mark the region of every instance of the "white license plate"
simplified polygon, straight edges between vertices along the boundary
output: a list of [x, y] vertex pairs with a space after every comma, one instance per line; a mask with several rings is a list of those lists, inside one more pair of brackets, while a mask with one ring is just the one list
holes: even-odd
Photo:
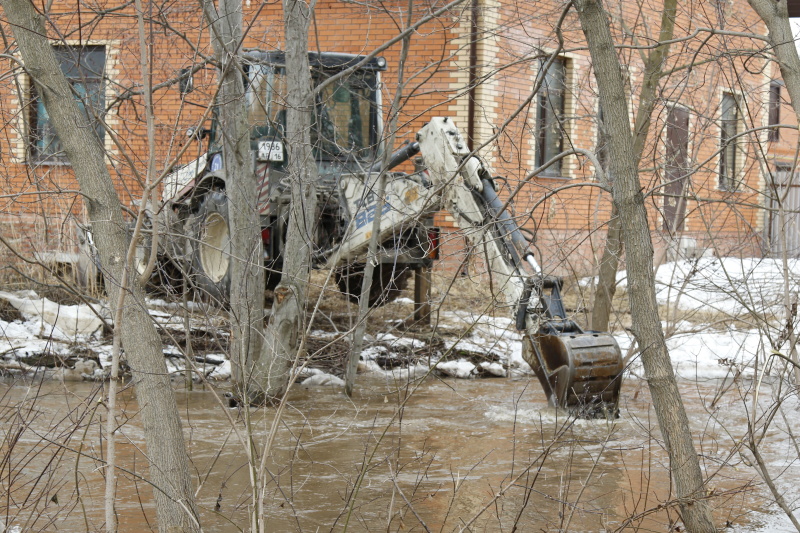
[[259, 161], [264, 161], [281, 162], [284, 160], [283, 151], [283, 144], [278, 141], [260, 141], [258, 147], [258, 152], [257, 157]]

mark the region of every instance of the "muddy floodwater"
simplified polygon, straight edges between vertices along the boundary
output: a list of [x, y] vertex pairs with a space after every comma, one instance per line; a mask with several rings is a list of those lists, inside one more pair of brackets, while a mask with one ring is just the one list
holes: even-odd
[[[294, 388], [282, 416], [266, 466], [264, 498], [268, 531], [513, 531], [600, 531], [611, 530], [668, 531], [678, 517], [666, 468], [666, 457], [645, 383], [630, 377], [624, 384], [620, 419], [613, 421], [577, 421], [548, 407], [536, 380], [529, 378], [463, 380], [427, 378], [413, 383], [360, 374], [352, 401], [333, 387]], [[101, 403], [103, 384], [7, 379], [0, 381], [2, 425], [0, 509], [8, 531], [99, 531], [103, 529], [104, 408]], [[747, 417], [752, 415], [754, 384], [712, 381], [681, 383], [708, 483], [708, 493], [718, 526], [734, 531], [791, 531], [791, 524], [773, 500], [757, 472], [747, 445]], [[205, 531], [248, 531], [252, 501], [241, 411], [220, 406], [220, 396], [197, 385], [192, 392], [179, 387], [177, 393], [191, 459], [201, 521]], [[146, 452], [134, 392], [127, 388], [120, 395], [119, 478], [116, 505], [121, 531], [155, 530], [151, 487], [147, 484]], [[768, 425], [758, 446], [767, 468], [792, 507], [797, 507], [798, 449], [793, 437], [798, 428], [796, 396], [788, 394], [776, 408], [777, 385], [761, 383], [755, 421], [759, 428]], [[261, 449], [276, 412], [272, 408], [251, 411], [254, 447]]]

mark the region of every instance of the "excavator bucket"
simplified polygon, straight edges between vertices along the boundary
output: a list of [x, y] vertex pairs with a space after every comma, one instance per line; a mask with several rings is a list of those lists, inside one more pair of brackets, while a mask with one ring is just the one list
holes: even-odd
[[524, 337], [525, 348], [522, 353], [535, 372], [552, 405], [568, 409], [582, 417], [616, 417], [618, 413], [618, 404], [623, 366], [621, 352], [614, 338], [609, 333], [587, 332], [555, 332]]
[[618, 414], [618, 405], [623, 365], [621, 352], [613, 336], [605, 332], [583, 331], [573, 320], [567, 319], [560, 293], [561, 280], [553, 277], [540, 279], [537, 283], [540, 297], [541, 307], [547, 318], [540, 326], [536, 333], [524, 335], [523, 356], [535, 372], [552, 405], [568, 409], [579, 416], [588, 418], [605, 417], [615, 418]]

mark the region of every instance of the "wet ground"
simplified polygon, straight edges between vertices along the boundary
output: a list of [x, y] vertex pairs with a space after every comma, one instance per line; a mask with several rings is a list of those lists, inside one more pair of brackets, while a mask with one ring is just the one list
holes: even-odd
[[[609, 530], [668, 531], [678, 519], [666, 467], [666, 457], [645, 384], [631, 377], [624, 384], [621, 417], [614, 421], [577, 421], [548, 407], [535, 379], [529, 377], [467, 380], [428, 378], [416, 382], [394, 381], [386, 376], [360, 375], [354, 399], [349, 400], [336, 388], [295, 386], [285, 410], [262, 478], [266, 480], [264, 498], [269, 531], [600, 531]], [[100, 403], [102, 383], [63, 383], [26, 378], [0, 381], [0, 510], [8, 525], [26, 531], [98, 531], [103, 528], [102, 423], [107, 415]], [[765, 382], [760, 386], [758, 406], [752, 403], [752, 382], [681, 381], [701, 459], [709, 479], [709, 496], [718, 526], [730, 526], [731, 531], [792, 531], [789, 521], [773, 502], [755, 469], [751, 453], [745, 449], [749, 414], [759, 428], [766, 428], [758, 447], [776, 484], [794, 507], [797, 503], [798, 449], [792, 435], [799, 430], [797, 397]], [[239, 409], [227, 409], [210, 388], [178, 389], [202, 522], [206, 531], [248, 531], [248, 514], [252, 502], [247, 462], [240, 437], [246, 432]], [[151, 489], [148, 485], [142, 433], [133, 392], [126, 388], [121, 397], [124, 423], [118, 443], [120, 471], [117, 504], [121, 531], [145, 531], [154, 526]], [[252, 411], [254, 442], [261, 448], [275, 413], [273, 409]]]

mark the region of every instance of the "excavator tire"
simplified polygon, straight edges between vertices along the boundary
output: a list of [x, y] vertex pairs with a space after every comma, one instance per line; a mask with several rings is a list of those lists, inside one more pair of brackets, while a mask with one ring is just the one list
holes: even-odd
[[228, 199], [224, 191], [214, 190], [206, 194], [199, 207], [196, 220], [195, 235], [196, 239], [193, 252], [192, 262], [194, 277], [194, 282], [198, 290], [222, 305], [229, 301], [230, 291], [230, 251], [230, 229], [228, 213]]
[[[145, 289], [148, 293], [155, 294], [176, 295], [181, 293], [183, 282], [183, 275], [180, 268], [159, 250], [152, 271], [145, 285]], [[134, 267], [138, 278], [144, 273], [150, 258], [152, 247], [153, 219], [148, 215], [145, 219], [136, 247], [134, 258]], [[132, 225], [128, 230], [132, 233]]]
[[540, 334], [532, 338], [526, 335], [524, 339], [523, 356], [534, 370], [552, 405], [563, 408], [582, 418], [617, 418], [623, 366], [622, 354], [613, 336], [600, 332], [572, 333]]
[[[373, 278], [369, 293], [368, 307], [375, 307], [383, 305], [398, 298], [407, 285], [412, 273], [412, 269], [394, 264], [378, 264], [373, 273]], [[360, 298], [364, 275], [364, 264], [352, 264], [342, 268], [335, 273], [336, 282], [341, 292], [352, 302], [358, 303]]]

